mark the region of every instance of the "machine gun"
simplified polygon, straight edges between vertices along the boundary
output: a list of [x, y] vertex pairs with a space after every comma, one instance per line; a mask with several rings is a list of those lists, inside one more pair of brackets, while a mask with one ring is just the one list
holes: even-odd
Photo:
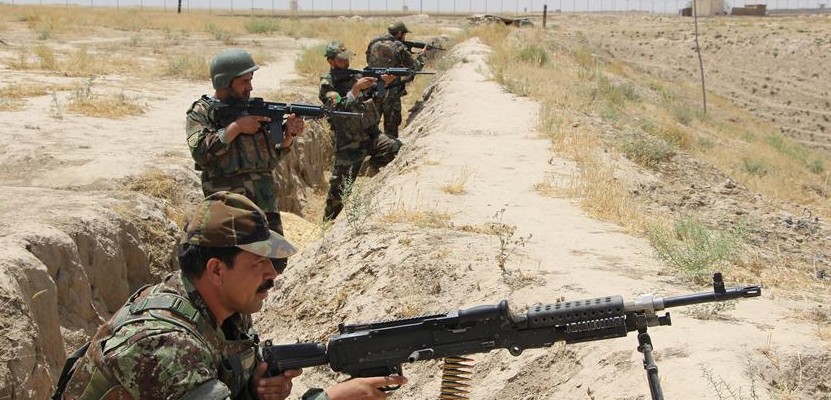
[[461, 356], [504, 348], [516, 357], [526, 349], [552, 346], [556, 342], [575, 343], [602, 340], [627, 336], [628, 332], [638, 331], [638, 351], [642, 352], [652, 399], [663, 399], [656, 365], [652, 355], [652, 345], [646, 327], [671, 325], [669, 312], [661, 316], [655, 313], [666, 308], [760, 296], [760, 286], [750, 286], [725, 288], [721, 273], [713, 275], [713, 291], [672, 297], [661, 298], [645, 295], [633, 301], [625, 302], [621, 296], [608, 296], [591, 299], [533, 306], [524, 314], [512, 314], [505, 299], [495, 306], [484, 305], [449, 313], [407, 319], [352, 325], [339, 324], [339, 332], [326, 343], [303, 343], [283, 345], [274, 345], [269, 341], [264, 342], [261, 351], [270, 375], [277, 375], [289, 370], [329, 364], [332, 370], [358, 377], [401, 375], [403, 363], [444, 358], [457, 359]]
[[433, 50], [446, 51], [446, 49], [429, 43], [416, 41], [406, 41], [402, 41], [402, 42], [409, 52], [410, 51], [411, 53], [413, 48], [422, 49], [425, 51]]
[[432, 71], [416, 71], [409, 68], [391, 67], [374, 67], [367, 66], [363, 70], [347, 69], [332, 69], [331, 73], [334, 78], [345, 75], [351, 77], [357, 76], [366, 77], [372, 77], [377, 79], [376, 85], [371, 90], [370, 97], [382, 97], [386, 96], [386, 84], [381, 78], [382, 75], [390, 75], [402, 78], [411, 79], [416, 75], [431, 75], [437, 73]]
[[241, 116], [250, 115], [265, 116], [270, 118], [269, 130], [272, 141], [277, 145], [282, 144], [284, 136], [282, 125], [284, 118], [290, 114], [294, 114], [305, 119], [314, 119], [332, 116], [363, 117], [362, 113], [331, 110], [325, 107], [307, 104], [296, 104], [268, 102], [258, 97], [243, 101], [237, 101], [226, 103], [221, 103], [214, 109], [215, 117], [222, 125], [226, 126]]

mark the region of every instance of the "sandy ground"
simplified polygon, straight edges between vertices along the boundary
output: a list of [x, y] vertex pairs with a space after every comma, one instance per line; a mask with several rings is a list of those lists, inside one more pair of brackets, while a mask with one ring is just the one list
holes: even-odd
[[[464, 60], [439, 78], [427, 105], [402, 135], [407, 147], [390, 167], [374, 178], [381, 216], [427, 213], [444, 217], [445, 228], [414, 227], [392, 217], [392, 223], [371, 224], [360, 234], [341, 217], [330, 236], [304, 250], [296, 270], [286, 275], [282, 293], [276, 294], [261, 323], [265, 337], [322, 340], [331, 335], [335, 321], [362, 322], [412, 316], [406, 312], [420, 309], [422, 314], [441, 313], [507, 299], [518, 313], [533, 304], [620, 294], [629, 301], [644, 293], [669, 296], [710, 290], [681, 284], [675, 277], [662, 275], [646, 241], [624, 234], [618, 227], [588, 218], [571, 200], [544, 197], [532, 188], [546, 174], [570, 175], [573, 165], [551, 153], [534, 128], [537, 104], [508, 94], [486, 78], [488, 48], [474, 39], [458, 46], [455, 52]], [[764, 352], [782, 354], [822, 353], [810, 323], [795, 323], [789, 316], [799, 304], [775, 299], [777, 294], [766, 291], [763, 298], [743, 300], [714, 320], [699, 320], [676, 309], [672, 326], [651, 329], [666, 398], [685, 399], [717, 398], [710, 383], [749, 393], [753, 388], [748, 370], [770, 364]], [[476, 356], [470, 399], [538, 399], [565, 398], [629, 399], [648, 398], [648, 387], [635, 337], [529, 351], [514, 359], [505, 350]], [[514, 239], [527, 239], [508, 260], [503, 272], [494, 260], [500, 244], [493, 236], [464, 234], [462, 227], [481, 226], [497, 222], [517, 227]], [[399, 397], [426, 399], [438, 396], [439, 366], [407, 365], [411, 381]], [[318, 380], [333, 382], [330, 374], [313, 369], [299, 387]], [[459, 180], [466, 175], [465, 194], [452, 195], [442, 188]]]
[[[394, 163], [369, 181], [378, 207], [374, 218], [359, 233], [343, 216], [320, 240], [310, 243], [296, 259], [257, 321], [263, 337], [282, 342], [327, 339], [339, 322], [365, 322], [455, 310], [508, 299], [515, 312], [523, 312], [529, 305], [620, 294], [628, 301], [643, 293], [670, 296], [710, 290], [688, 285], [662, 272], [646, 241], [626, 234], [617, 226], [588, 218], [573, 200], [541, 196], [532, 186], [547, 176], [572, 176], [574, 164], [555, 155], [535, 131], [537, 104], [508, 94], [487, 78], [486, 47], [474, 38], [454, 50], [466, 60], [440, 76], [424, 109], [402, 135], [406, 148]], [[157, 167], [194, 178], [182, 128], [185, 110], [196, 97], [209, 89], [209, 83], [163, 80], [164, 94], [158, 94], [158, 86], [134, 81], [125, 85], [147, 101], [149, 113], [120, 120], [89, 118], [65, 113], [61, 119], [49, 118], [51, 95], [30, 99], [24, 111], [0, 112], [0, 122], [9, 134], [0, 135], [0, 186], [35, 188], [29, 199], [16, 199], [8, 209], [14, 222], [33, 219], [60, 199], [53, 190], [81, 193], [114, 189], [119, 180]], [[828, 382], [827, 356], [827, 343], [818, 338], [817, 324], [800, 317], [807, 305], [767, 288], [761, 298], [745, 300], [709, 319], [695, 318], [690, 310], [673, 311], [673, 326], [650, 329], [667, 399], [749, 398], [752, 390], [766, 394], [772, 380], [793, 386], [772, 390], [771, 397], [813, 398], [806, 390]], [[529, 350], [516, 359], [503, 350], [476, 357], [470, 399], [645, 399], [650, 397], [635, 336], [592, 343]], [[292, 61], [304, 42], [276, 37], [263, 45], [279, 59], [257, 71], [255, 92], [279, 89], [294, 75]], [[412, 382], [390, 398], [430, 399], [438, 397], [440, 370], [435, 362], [404, 367]], [[524, 246], [508, 243], [512, 252], [501, 269], [494, 258], [501, 251], [497, 237], [464, 227], [484, 227], [493, 222], [516, 227], [514, 241], [524, 239]], [[323, 369], [309, 369], [297, 383], [297, 391], [342, 379]], [[39, 79], [38, 73], [3, 70], [1, 84]], [[401, 213], [439, 215], [442, 222], [423, 225], [398, 217]], [[452, 195], [441, 187], [464, 180], [465, 194]], [[716, 394], [713, 383], [742, 392], [738, 395]], [[95, 83], [107, 87], [125, 78], [103, 78]], [[2, 224], [4, 237], [15, 225]], [[39, 189], [53, 193], [50, 197], [37, 194]], [[727, 276], [728, 285], [754, 282], [734, 282]]]

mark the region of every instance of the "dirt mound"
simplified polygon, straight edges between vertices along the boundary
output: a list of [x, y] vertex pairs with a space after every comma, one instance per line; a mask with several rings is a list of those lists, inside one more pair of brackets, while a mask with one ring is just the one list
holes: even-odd
[[[372, 179], [361, 179], [352, 214], [347, 206], [330, 231], [303, 251], [275, 290], [257, 322], [262, 337], [281, 343], [300, 341], [324, 341], [334, 334], [339, 323], [361, 323], [439, 314], [507, 299], [515, 313], [533, 304], [617, 294], [629, 299], [641, 293], [673, 295], [711, 290], [706, 287], [692, 287], [660, 272], [662, 267], [650, 259], [651, 249], [645, 241], [621, 233], [619, 227], [592, 220], [566, 199], [556, 199], [534, 192], [534, 184], [550, 174], [569, 175], [571, 164], [552, 155], [533, 129], [535, 104], [508, 94], [486, 79], [488, 47], [473, 39], [454, 48], [454, 56], [463, 61], [446, 71], [428, 91], [429, 97], [401, 136], [406, 145], [396, 160]], [[666, 397], [695, 400], [712, 395], [713, 381], [746, 392], [760, 375], [746, 369], [746, 365], [771, 365], [761, 349], [774, 345], [783, 357], [801, 353], [806, 344], [817, 354], [828, 354], [807, 328], [801, 335], [775, 334], [778, 321], [800, 303], [778, 298], [740, 301], [733, 310], [676, 312], [672, 326], [651, 329]], [[469, 398], [484, 399], [612, 398], [621, 399], [647, 398], [648, 386], [634, 335], [623, 339], [529, 350], [515, 358], [503, 350], [474, 355]], [[404, 365], [410, 383], [394, 395], [408, 398], [435, 398], [439, 393], [441, 366], [437, 360]], [[308, 386], [323, 386], [341, 378], [324, 368], [308, 369], [294, 387], [300, 393]], [[800, 398], [810, 398], [813, 388], [799, 388]]]
[[[6, 382], [2, 393], [9, 398], [47, 398], [68, 350], [78, 348], [95, 330], [99, 324], [121, 306], [128, 295], [148, 282], [157, 281], [164, 273], [176, 269], [172, 257], [154, 258], [152, 249], [172, 249], [179, 235], [178, 229], [160, 210], [164, 208], [156, 201], [141, 195], [126, 193], [72, 193], [67, 191], [11, 187], [5, 186], [3, 190], [8, 196], [0, 207], [0, 213], [7, 216], [0, 227], [0, 302], [3, 306], [0, 315], [4, 331], [0, 367], [0, 381]], [[145, 233], [152, 229], [160, 234], [152, 241]]]

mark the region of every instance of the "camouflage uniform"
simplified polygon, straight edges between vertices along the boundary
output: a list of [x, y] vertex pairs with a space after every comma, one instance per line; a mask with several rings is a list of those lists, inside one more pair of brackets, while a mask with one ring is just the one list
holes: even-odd
[[[334, 219], [343, 208], [342, 195], [344, 181], [354, 181], [363, 164], [365, 157], [370, 156], [368, 162], [370, 170], [377, 170], [391, 162], [400, 150], [400, 143], [397, 139], [388, 137], [379, 130], [378, 125], [380, 117], [378, 103], [382, 101], [367, 97], [363, 94], [355, 99], [349, 93], [359, 77], [347, 74], [331, 74], [321, 75], [319, 97], [323, 104], [341, 111], [362, 112], [364, 118], [330, 117], [329, 122], [334, 134], [334, 152], [335, 157], [332, 169], [324, 214], [324, 219]], [[333, 92], [337, 93], [339, 100], [335, 102], [331, 98]]]
[[[424, 65], [423, 54], [415, 57], [408, 51], [405, 45], [390, 34], [374, 38], [368, 45], [366, 53], [367, 57], [367, 65], [373, 67], [395, 67], [408, 68], [418, 72]], [[402, 121], [402, 112], [401, 97], [407, 94], [405, 84], [412, 79], [400, 78], [387, 86], [389, 92], [381, 106], [383, 118], [384, 134], [397, 139], [399, 135], [399, 127]]]
[[[265, 125], [254, 135], [240, 134], [231, 143], [227, 143], [225, 133], [226, 126], [234, 121], [218, 121], [214, 115], [215, 107], [221, 103], [218, 99], [204, 95], [187, 111], [186, 129], [187, 139], [196, 170], [201, 172], [202, 189], [205, 196], [221, 191], [228, 191], [244, 195], [251, 200], [266, 213], [270, 228], [282, 235], [283, 229], [277, 201], [277, 190], [273, 170], [289, 150], [281, 147], [283, 143], [273, 143]], [[285, 267], [285, 259], [279, 262]]]
[[[198, 388], [219, 395], [207, 398], [224, 398], [247, 399], [256, 397], [249, 392], [249, 380], [257, 363], [256, 351], [257, 337], [253, 330], [250, 317], [236, 314], [225, 321], [221, 329], [214, 328], [215, 322], [202, 299], [188, 280], [180, 274], [168, 276], [161, 284], [139, 290], [128, 301], [95, 335], [86, 355], [80, 359], [64, 393], [64, 399], [178, 399]], [[233, 367], [224, 365], [223, 361], [233, 359], [238, 363]], [[242, 374], [234, 374], [237, 367]]]
[[[257, 348], [259, 340], [253, 328], [250, 315], [235, 313], [225, 319], [220, 327], [194, 284], [182, 272], [167, 277], [157, 285], [144, 287], [131, 296], [126, 303], [93, 337], [85, 353], [75, 364], [61, 398], [82, 400], [159, 399], [257, 399], [256, 394], [251, 392], [251, 379], [258, 364], [262, 361]], [[249, 199], [227, 192], [220, 192], [204, 201], [187, 224], [185, 242], [191, 245], [206, 247], [237, 247], [268, 258], [287, 257], [297, 251], [289, 242], [269, 231], [264, 215]], [[326, 393], [318, 393], [305, 399], [326, 400]]]

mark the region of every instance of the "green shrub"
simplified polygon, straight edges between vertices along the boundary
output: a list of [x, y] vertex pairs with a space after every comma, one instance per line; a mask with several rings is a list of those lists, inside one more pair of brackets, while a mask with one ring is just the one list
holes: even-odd
[[662, 163], [670, 161], [675, 154], [674, 147], [660, 139], [648, 139], [637, 137], [626, 141], [621, 146], [621, 150], [625, 157], [640, 165], [651, 168], [655, 168]]
[[764, 160], [752, 159], [748, 157], [744, 157], [742, 160], [744, 170], [751, 175], [762, 177], [766, 175], [769, 171], [768, 164]]
[[701, 222], [690, 217], [680, 217], [671, 227], [667, 227], [654, 224], [648, 227], [647, 234], [660, 259], [696, 283], [703, 283], [708, 282], [712, 273], [728, 266], [728, 262], [738, 259], [740, 250], [744, 247], [740, 232], [725, 232], [709, 229]]
[[255, 34], [271, 34], [278, 31], [279, 25], [276, 19], [272, 18], [254, 18], [246, 22], [244, 26], [247, 32]]
[[518, 53], [517, 58], [521, 61], [526, 63], [530, 63], [538, 66], [542, 66], [549, 62], [549, 56], [548, 52], [544, 48], [534, 45], [530, 45], [522, 48]]

